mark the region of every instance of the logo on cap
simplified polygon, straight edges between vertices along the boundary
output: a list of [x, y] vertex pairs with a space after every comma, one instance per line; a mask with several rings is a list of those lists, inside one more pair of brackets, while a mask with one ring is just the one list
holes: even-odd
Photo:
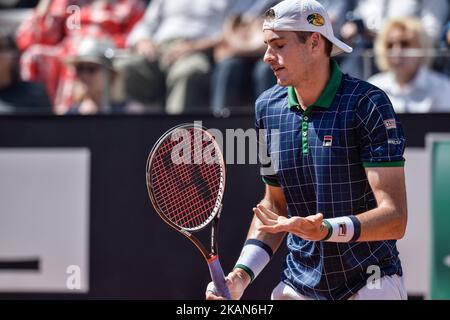
[[319, 14], [319, 13], [315, 13], [308, 16], [307, 19], [309, 23], [315, 26], [322, 26], [325, 24], [325, 20], [322, 15]]

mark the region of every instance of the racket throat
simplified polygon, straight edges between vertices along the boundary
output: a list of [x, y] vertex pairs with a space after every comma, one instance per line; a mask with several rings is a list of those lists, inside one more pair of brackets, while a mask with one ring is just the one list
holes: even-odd
[[219, 256], [215, 254], [210, 254], [208, 259], [206, 259], [209, 265], [210, 264], [212, 263], [219, 258]]
[[211, 256], [217, 256], [218, 254], [218, 241], [217, 236], [218, 238], [219, 225], [219, 221], [222, 209], [222, 204], [220, 204], [217, 214], [213, 220], [211, 230]]

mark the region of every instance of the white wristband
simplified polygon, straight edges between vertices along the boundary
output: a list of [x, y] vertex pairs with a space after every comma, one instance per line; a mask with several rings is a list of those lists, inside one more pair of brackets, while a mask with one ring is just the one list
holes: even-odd
[[271, 258], [273, 253], [271, 248], [266, 244], [261, 241], [253, 239], [248, 239], [243, 248], [240, 256], [234, 268], [238, 268], [242, 269], [248, 273], [252, 281], [255, 279], [269, 262]]
[[360, 235], [360, 231], [361, 229], [359, 220], [353, 216], [346, 216], [330, 219], [325, 219], [324, 223], [327, 227], [329, 231], [328, 235], [323, 241], [342, 243], [354, 242], [357, 241]]

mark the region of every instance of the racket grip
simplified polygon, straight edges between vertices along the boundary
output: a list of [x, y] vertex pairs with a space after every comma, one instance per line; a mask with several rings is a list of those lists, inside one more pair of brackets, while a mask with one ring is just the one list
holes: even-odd
[[225, 276], [219, 260], [218, 256], [215, 256], [215, 257], [209, 260], [208, 263], [209, 268], [211, 276], [217, 292], [217, 295], [226, 298], [227, 300], [231, 300], [231, 296], [228, 288], [226, 284]]

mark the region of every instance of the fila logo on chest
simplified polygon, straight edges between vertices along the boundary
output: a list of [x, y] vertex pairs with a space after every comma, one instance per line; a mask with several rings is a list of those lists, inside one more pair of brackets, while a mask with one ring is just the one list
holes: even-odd
[[333, 136], [329, 135], [325, 135], [327, 136], [324, 136], [323, 143], [323, 147], [332, 147], [333, 143]]

